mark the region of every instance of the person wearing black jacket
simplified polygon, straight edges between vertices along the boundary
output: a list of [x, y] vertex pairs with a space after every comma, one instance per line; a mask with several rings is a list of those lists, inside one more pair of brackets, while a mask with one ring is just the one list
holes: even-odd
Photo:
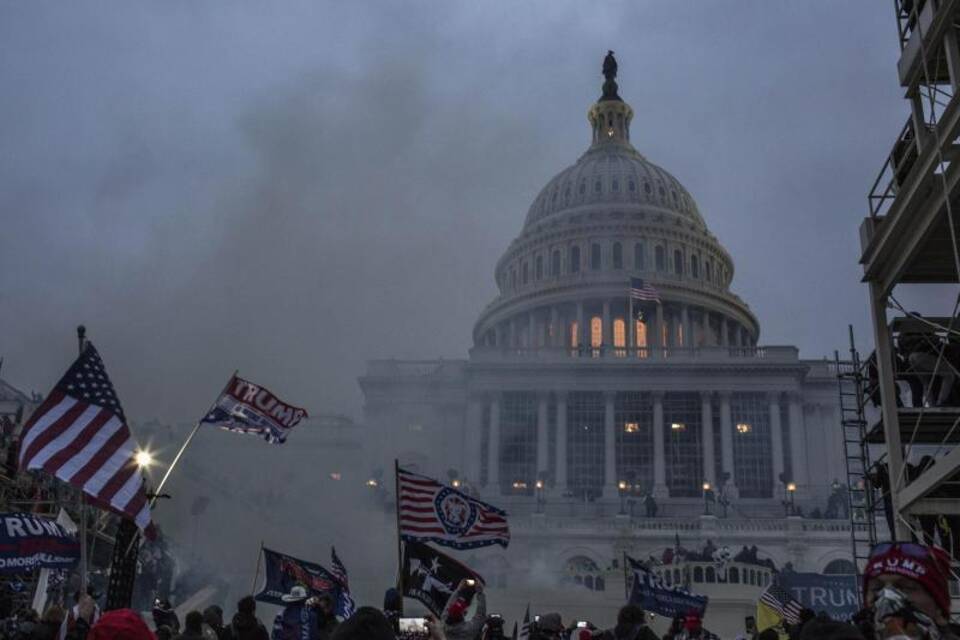
[[230, 624], [226, 628], [225, 639], [230, 640], [269, 640], [269, 634], [263, 623], [255, 616], [255, 599], [251, 596], [246, 596], [237, 603], [237, 611]]
[[644, 609], [636, 605], [628, 604], [621, 608], [618, 614], [616, 626], [593, 636], [602, 640], [659, 640], [657, 634], [647, 626]]

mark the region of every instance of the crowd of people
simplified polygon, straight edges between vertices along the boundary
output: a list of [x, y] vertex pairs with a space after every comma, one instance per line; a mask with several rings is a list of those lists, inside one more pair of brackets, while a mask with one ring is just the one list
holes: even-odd
[[[189, 611], [181, 622], [168, 600], [156, 600], [150, 625], [134, 610], [124, 609], [102, 613], [89, 593], [75, 596], [75, 605], [66, 610], [54, 604], [41, 615], [25, 608], [0, 624], [0, 640], [498, 640], [515, 637], [543, 640], [710, 640], [719, 638], [707, 629], [696, 611], [675, 617], [666, 635], [658, 635], [649, 625], [648, 615], [637, 603], [622, 606], [614, 626], [603, 630], [585, 620], [565, 620], [559, 612], [546, 612], [519, 622], [517, 631], [507, 630], [502, 616], [488, 613], [482, 584], [464, 581], [457, 587], [440, 616], [413, 620], [400, 616], [401, 599], [395, 589], [388, 590], [382, 608], [363, 606], [343, 621], [337, 618], [335, 602], [325, 594], [312, 594], [302, 586], [294, 586], [282, 599], [284, 606], [269, 630], [257, 613], [257, 603], [251, 595], [241, 598], [228, 621], [220, 606], [212, 605], [201, 611]], [[793, 625], [784, 622], [760, 631], [745, 629], [734, 638], [742, 640], [960, 640], [959, 629], [950, 623], [950, 556], [940, 548], [913, 543], [883, 543], [874, 549], [864, 571], [862, 590], [864, 608], [850, 621], [833, 620], [823, 614], [805, 608]]]

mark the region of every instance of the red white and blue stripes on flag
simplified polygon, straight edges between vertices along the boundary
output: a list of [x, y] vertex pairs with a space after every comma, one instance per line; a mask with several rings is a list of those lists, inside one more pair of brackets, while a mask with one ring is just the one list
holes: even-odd
[[283, 402], [268, 390], [234, 375], [231, 379], [211, 410], [200, 422], [214, 425], [230, 431], [258, 435], [275, 445], [284, 443], [290, 431], [304, 418], [308, 417], [306, 410]]
[[136, 463], [137, 445], [126, 422], [124, 412], [99, 354], [92, 344], [87, 341], [78, 357], [24, 426], [19, 455], [19, 469], [24, 470], [42, 470], [80, 489], [100, 507], [111, 510], [135, 521], [138, 527], [147, 530], [151, 523], [150, 509], [139, 467]]
[[350, 593], [347, 570], [339, 558], [334, 547], [331, 547], [331, 573], [339, 583], [340, 588], [337, 606], [338, 613], [344, 618], [352, 616], [356, 609], [356, 605]]
[[631, 298], [643, 301], [651, 301], [660, 302], [660, 297], [657, 289], [640, 278], [631, 277], [629, 293]]
[[507, 548], [510, 538], [506, 512], [489, 504], [467, 495], [452, 487], [442, 484], [431, 478], [398, 468], [397, 475], [398, 511], [399, 531], [401, 539], [409, 541], [430, 542], [459, 549], [468, 549], [497, 544]]

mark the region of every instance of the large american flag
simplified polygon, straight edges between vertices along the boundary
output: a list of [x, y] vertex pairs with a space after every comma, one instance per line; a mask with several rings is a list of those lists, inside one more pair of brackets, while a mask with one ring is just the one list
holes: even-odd
[[797, 601], [783, 588], [775, 583], [771, 583], [760, 596], [759, 600], [773, 609], [789, 624], [797, 624], [800, 620], [800, 615], [803, 609], [802, 604]]
[[642, 278], [631, 277], [630, 282], [630, 287], [629, 291], [631, 298], [639, 300], [650, 301], [660, 301], [659, 293], [656, 288], [645, 282]]
[[397, 475], [399, 502], [398, 506], [400, 534], [402, 539], [424, 542], [428, 541], [459, 549], [473, 548], [497, 544], [507, 548], [510, 537], [505, 511], [469, 496], [449, 486], [442, 484], [431, 478], [398, 468]]
[[128, 427], [123, 410], [97, 350], [87, 342], [83, 351], [24, 426], [19, 458], [20, 470], [41, 469], [79, 488], [98, 504], [133, 519], [142, 530], [150, 526], [150, 509], [136, 461], [137, 446]]

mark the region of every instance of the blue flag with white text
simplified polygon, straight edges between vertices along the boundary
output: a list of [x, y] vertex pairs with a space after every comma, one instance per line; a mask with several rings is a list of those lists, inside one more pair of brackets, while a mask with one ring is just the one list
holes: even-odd
[[640, 606], [647, 611], [667, 617], [673, 617], [695, 612], [702, 617], [707, 606], [708, 600], [706, 596], [695, 594], [684, 588], [664, 584], [661, 579], [642, 563], [626, 555], [630, 570], [633, 574], [629, 598], [629, 602]]

